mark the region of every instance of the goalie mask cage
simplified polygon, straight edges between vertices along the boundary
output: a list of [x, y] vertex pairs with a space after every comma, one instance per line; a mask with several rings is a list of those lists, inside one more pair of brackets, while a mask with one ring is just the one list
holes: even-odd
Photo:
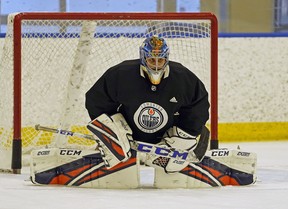
[[7, 32], [1, 58], [0, 79], [0, 156], [5, 165], [0, 165], [2, 169], [10, 169], [15, 173], [20, 173], [24, 154], [29, 152], [33, 149], [43, 147], [65, 147], [89, 149], [95, 147], [95, 142], [75, 137], [65, 137], [50, 133], [34, 130], [36, 124], [88, 134], [86, 126], [90, 119], [85, 108], [85, 93], [108, 68], [125, 60], [139, 58], [139, 47], [145, 38], [153, 35], [157, 35], [165, 38], [170, 49], [170, 60], [179, 62], [194, 72], [204, 83], [210, 95], [210, 119], [208, 123], [211, 131], [211, 148], [217, 148], [218, 144], [217, 135], [217, 52], [218, 44], [217, 18], [211, 13], [59, 13], [18, 13], [9, 15]]

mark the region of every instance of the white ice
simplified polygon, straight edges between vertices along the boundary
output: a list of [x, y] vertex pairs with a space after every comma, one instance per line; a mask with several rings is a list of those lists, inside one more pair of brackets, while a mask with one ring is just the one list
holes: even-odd
[[204, 189], [153, 189], [150, 187], [153, 182], [153, 173], [151, 169], [147, 168], [141, 169], [141, 183], [145, 186], [141, 189], [125, 190], [113, 190], [76, 188], [57, 186], [36, 186], [27, 181], [30, 172], [24, 170], [21, 175], [5, 174], [0, 174], [0, 209], [69, 209], [73, 208], [86, 209], [157, 209], [161, 208], [166, 209], [211, 209], [269, 209], [288, 209], [288, 141], [272, 141], [274, 142], [240, 143], [234, 143], [220, 144], [220, 148], [232, 148], [236, 149], [237, 145], [243, 150], [257, 153], [258, 157], [257, 175], [258, 179], [255, 185], [239, 187], [230, 186]]

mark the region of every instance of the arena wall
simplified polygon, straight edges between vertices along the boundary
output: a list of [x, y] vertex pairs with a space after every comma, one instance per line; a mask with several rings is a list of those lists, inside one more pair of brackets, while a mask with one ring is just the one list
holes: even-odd
[[219, 132], [219, 139], [224, 141], [255, 140], [288, 139], [288, 46], [288, 37], [267, 37], [259, 38], [255, 37], [253, 38], [220, 38], [219, 41]]

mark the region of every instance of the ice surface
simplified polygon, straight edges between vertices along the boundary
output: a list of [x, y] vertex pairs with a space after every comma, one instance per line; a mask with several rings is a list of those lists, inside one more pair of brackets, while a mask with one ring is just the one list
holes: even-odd
[[236, 187], [231, 186], [203, 189], [152, 189], [153, 179], [153, 171], [150, 167], [141, 169], [141, 183], [145, 186], [141, 189], [127, 190], [114, 190], [75, 188], [59, 186], [36, 186], [27, 181], [29, 174], [29, 170], [24, 170], [22, 175], [4, 174], [0, 174], [0, 209], [64, 209], [79, 208], [84, 209], [88, 208], [99, 209], [157, 209], [161, 208], [166, 209], [208, 209], [212, 208], [231, 209], [284, 209], [288, 208], [288, 141], [274, 141], [274, 142], [240, 143], [229, 143], [220, 145], [221, 148], [236, 148], [238, 144], [242, 150], [247, 151], [256, 152], [258, 156], [258, 179], [255, 185]]

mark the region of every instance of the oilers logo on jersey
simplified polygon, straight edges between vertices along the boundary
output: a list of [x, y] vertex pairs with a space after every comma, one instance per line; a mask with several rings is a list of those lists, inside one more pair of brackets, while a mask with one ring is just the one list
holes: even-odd
[[167, 123], [168, 119], [168, 117], [167, 113], [164, 108], [157, 104], [150, 102], [146, 102], [142, 104], [141, 104], [137, 110], [134, 115], [134, 121], [137, 127], [142, 131], [146, 133], [153, 133], [159, 130], [164, 127]]

